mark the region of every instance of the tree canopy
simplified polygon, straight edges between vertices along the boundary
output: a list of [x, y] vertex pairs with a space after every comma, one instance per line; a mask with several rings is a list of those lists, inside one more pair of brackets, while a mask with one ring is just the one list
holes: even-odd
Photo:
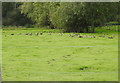
[[[4, 3], [3, 6], [3, 17], [6, 17], [8, 21], [8, 17], [13, 18], [12, 15], [14, 16], [19, 16], [13, 20], [18, 18], [23, 19], [18, 15], [22, 15], [22, 16], [24, 20], [24, 16], [28, 21], [28, 18], [31, 22], [28, 23], [32, 23], [36, 26], [41, 26], [39, 27], [46, 26], [50, 26], [50, 28], [56, 28], [63, 29], [68, 32], [89, 32], [94, 32], [95, 27], [101, 26], [105, 24], [107, 22], [112, 21], [116, 21], [118, 20], [119, 12], [118, 14], [119, 10], [118, 12], [119, 3], [111, 2], [107, 3], [101, 2], [28, 2], [25, 2], [21, 3], [12, 3], [8, 5], [7, 4], [9, 3]], [[21, 13], [21, 14], [14, 13], [14, 11], [13, 10], [22, 12]], [[91, 25], [92, 29], [91, 31], [89, 29], [89, 28]], [[17, 4], [16, 8], [15, 5], [15, 4]], [[27, 22], [22, 21], [24, 22], [23, 24]], [[9, 6], [9, 8], [6, 7]], [[18, 23], [20, 23], [19, 21]], [[8, 13], [5, 13], [6, 12]], [[12, 11], [12, 14], [11, 13]]]

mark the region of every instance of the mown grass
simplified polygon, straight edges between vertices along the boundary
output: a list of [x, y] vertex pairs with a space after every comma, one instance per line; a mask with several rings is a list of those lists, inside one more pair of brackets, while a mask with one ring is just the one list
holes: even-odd
[[[79, 38], [75, 36], [73, 38], [68, 36], [71, 33], [65, 33], [61, 36], [58, 34], [59, 30], [51, 30], [52, 32], [53, 31], [52, 35], [47, 35], [50, 33], [46, 33], [50, 30], [48, 29], [46, 30], [40, 29], [32, 29], [34, 28], [25, 30], [19, 29], [14, 29], [10, 30], [5, 28], [2, 32], [2, 71], [3, 81], [117, 81], [118, 79], [118, 33], [119, 32], [115, 31], [100, 29], [96, 29], [96, 33], [81, 33], [81, 35], [85, 35], [86, 34], [90, 36], [91, 35], [95, 35], [96, 37], [97, 38]], [[47, 31], [43, 35], [39, 35], [39, 36], [34, 35], [30, 36], [31, 35], [26, 35], [24, 34], [29, 32], [30, 33], [41, 32], [43, 31]], [[115, 34], [115, 38], [113, 39], [108, 39], [107, 37], [112, 36], [110, 35]], [[97, 37], [104, 34], [108, 34], [106, 38]], [[22, 35], [17, 35], [18, 33], [22, 33]], [[9, 34], [13, 33], [16, 35], [11, 35]]]

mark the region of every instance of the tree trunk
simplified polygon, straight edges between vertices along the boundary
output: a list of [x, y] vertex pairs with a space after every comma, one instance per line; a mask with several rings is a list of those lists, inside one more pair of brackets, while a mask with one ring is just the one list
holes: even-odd
[[86, 30], [87, 34], [89, 30], [87, 26]]
[[91, 28], [92, 26], [92, 31], [90, 32], [94, 33], [94, 23], [92, 21], [92, 25]]

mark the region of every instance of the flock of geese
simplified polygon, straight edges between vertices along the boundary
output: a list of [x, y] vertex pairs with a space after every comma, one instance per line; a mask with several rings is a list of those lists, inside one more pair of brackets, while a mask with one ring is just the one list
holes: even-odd
[[[84, 36], [77, 34], [76, 34], [73, 33], [68, 36], [72, 37], [77, 36], [79, 38], [96, 38], [96, 36], [95, 35], [91, 36], [92, 35], [88, 36], [85, 34]], [[106, 38], [113, 39], [115, 35], [115, 34], [112, 34], [112, 36]], [[108, 34], [105, 35], [104, 33], [104, 36], [100, 35], [99, 37], [101, 37], [105, 38]]]
[[[69, 34], [69, 37], [75, 37], [75, 36], [79, 38], [96, 38], [96, 36], [94, 34], [93, 36], [89, 35], [89, 36], [85, 34], [84, 36], [83, 36], [79, 34], [71, 33], [73, 34]], [[34, 35], [39, 36], [37, 35], [42, 35], [46, 32], [44, 31], [40, 33], [27, 33], [24, 35], [30, 35], [30, 36]], [[114, 34], [111, 36], [106, 38], [113, 39], [115, 35], [115, 34]], [[105, 38], [108, 34], [104, 35], [106, 34], [98, 36], [101, 37]], [[48, 35], [52, 35], [52, 32], [48, 32]], [[64, 35], [62, 34], [64, 33], [59, 33], [60, 36]], [[20, 35], [22, 35], [22, 33], [17, 34]], [[12, 33], [11, 35], [16, 35]], [[5, 36], [6, 38], [6, 35]]]

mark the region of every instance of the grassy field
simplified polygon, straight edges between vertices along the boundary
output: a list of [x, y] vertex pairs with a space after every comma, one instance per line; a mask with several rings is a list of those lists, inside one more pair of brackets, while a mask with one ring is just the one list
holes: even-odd
[[[61, 36], [57, 33], [52, 33], [52, 35], [47, 35], [50, 33], [45, 33], [42, 35], [37, 35], [39, 36], [34, 35], [30, 36], [31, 35], [26, 35], [24, 34], [29, 32], [30, 33], [41, 32], [44, 30], [38, 29], [6, 29], [2, 30], [2, 71], [3, 81], [118, 81], [118, 32], [114, 31], [99, 29], [96, 30], [96, 33], [81, 33], [81, 35], [85, 35], [85, 34], [89, 36], [91, 35], [95, 35], [97, 37], [95, 38], [79, 38], [75, 36], [73, 37], [69, 37], [68, 35], [72, 33], [65, 33]], [[115, 38], [113, 39], [109, 39], [106, 37], [112, 36], [110, 35], [115, 34]], [[105, 38], [98, 36], [108, 34]], [[22, 36], [17, 34], [22, 33]], [[13, 33], [16, 35], [9, 35]], [[44, 31], [48, 31], [50, 30], [46, 30]], [[55, 32], [55, 30], [52, 31]]]

